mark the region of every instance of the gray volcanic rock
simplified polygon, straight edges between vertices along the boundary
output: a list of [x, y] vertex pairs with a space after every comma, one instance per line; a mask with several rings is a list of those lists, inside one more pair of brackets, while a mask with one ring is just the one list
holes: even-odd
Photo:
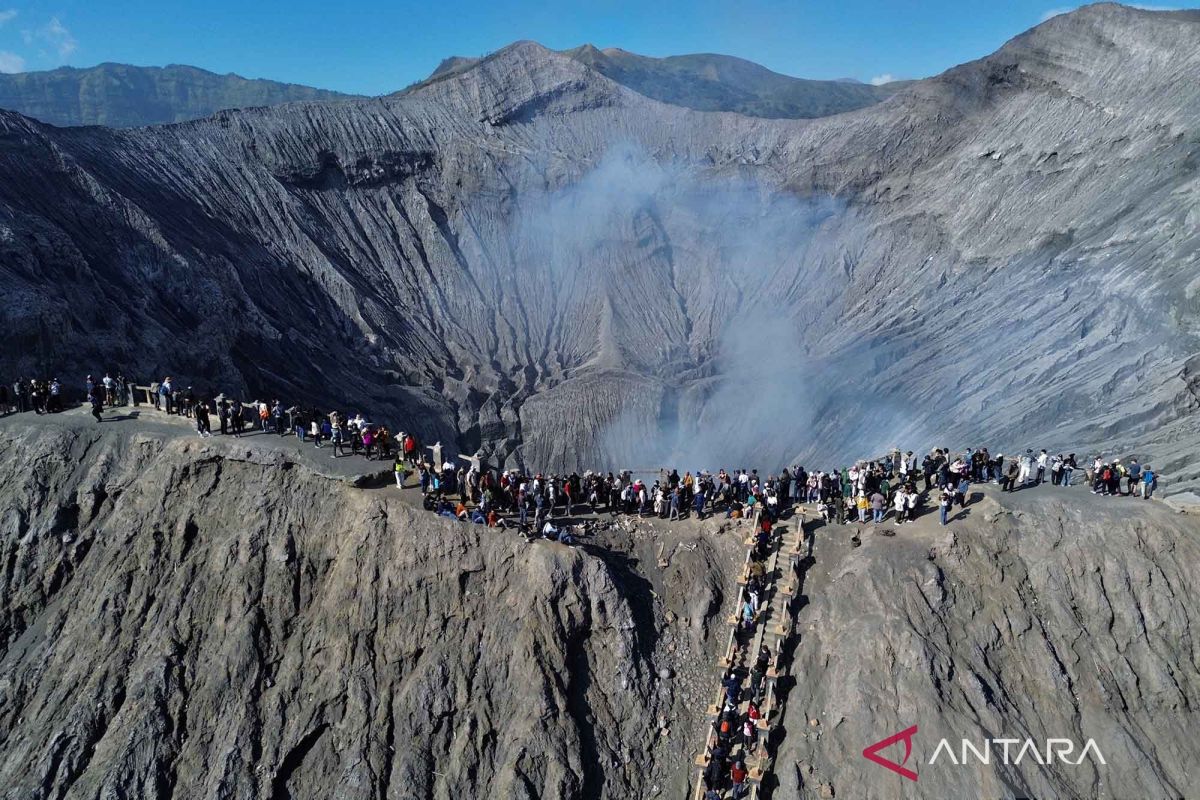
[[168, 373], [243, 394], [283, 394], [333, 407], [351, 403], [458, 449], [548, 469], [685, 462], [688, 468], [846, 459], [889, 447], [987, 443], [991, 448], [1119, 449], [1153, 459], [1182, 485], [1193, 482], [1195, 384], [1196, 185], [1200, 16], [1099, 5], [1052, 19], [988, 57], [911, 86], [883, 104], [821, 120], [768, 120], [687, 110], [650, 101], [566, 56], [523, 42], [403, 96], [338, 105], [299, 104], [237, 112], [168, 128], [52, 130], [11, 114], [0, 116], [0, 272], [5, 282], [0, 372], [81, 375], [111, 364], [148, 378]]
[[191, 66], [142, 67], [124, 64], [106, 63], [88, 68], [63, 67], [52, 70], [0, 75], [0, 107], [58, 126], [96, 125], [127, 127], [179, 122], [205, 117], [224, 109], [268, 106], [300, 101], [334, 101], [348, 99], [350, 95], [304, 86], [259, 79], [247, 79], [234, 74], [220, 75]]
[[[0, 798], [217, 797], [238, 798], [414, 797], [609, 798], [685, 796], [717, 679], [716, 654], [724, 645], [747, 524], [623, 520], [579, 547], [525, 542], [515, 534], [443, 520], [411, 508], [413, 490], [357, 489], [333, 474], [324, 453], [274, 436], [197, 440], [184, 421], [154, 414], [96, 425], [81, 408], [44, 420], [25, 415], [0, 422]], [[1187, 796], [1200, 748], [1195, 736], [1200, 690], [1195, 574], [1200, 558], [1196, 518], [1158, 503], [1045, 486], [1004, 496], [985, 486], [946, 529], [929, 512], [885, 538], [872, 526], [808, 526], [816, 542], [800, 588], [795, 636], [786, 652], [785, 713], [771, 735], [776, 770], [767, 787], [773, 797], [1015, 797], [1110, 798]], [[1106, 763], [1040, 764], [1033, 757], [962, 767], [931, 759], [939, 738], [980, 744], [984, 739], [1048, 737], [1095, 741]], [[919, 775], [914, 783], [863, 759], [863, 747], [918, 724], [910, 765]], [[884, 756], [904, 759], [899, 745]]]
[[[397, 489], [360, 490], [314, 471], [305, 452], [278, 459], [273, 442], [194, 439], [179, 423], [110, 422], [97, 427], [80, 410], [51, 421], [0, 420], [0, 483], [5, 489], [0, 534], [0, 798], [144, 797], [329, 798], [650, 796], [653, 787], [685, 782], [718, 644], [705, 636], [733, 578], [740, 543], [667, 533], [672, 565], [659, 570], [645, 536], [573, 548], [440, 519], [413, 508]], [[673, 739], [656, 732], [659, 717], [678, 724]]]
[[[837, 797], [876, 798], [1046, 797], [1069, 798], [1192, 797], [1200, 746], [1193, 733], [1200, 722], [1200, 666], [1195, 609], [1200, 597], [1192, 577], [1200, 556], [1195, 517], [1136, 499], [1094, 497], [1081, 487], [1067, 491], [1049, 485], [1011, 495], [982, 495], [945, 529], [937, 525], [935, 512], [885, 538], [871, 532], [885, 526], [829, 526], [816, 531], [815, 561], [804, 582], [793, 668], [796, 680], [787, 698], [786, 731], [776, 763], [780, 789], [776, 796], [820, 799], [823, 786], [832, 786]], [[909, 766], [919, 777], [914, 783], [861, 757], [862, 749], [916, 724]], [[1074, 753], [1067, 759], [1046, 760], [1046, 738], [1071, 739]], [[897, 764], [904, 760], [904, 745], [896, 744], [881, 754]], [[987, 767], [961, 745], [963, 738], [992, 759]], [[1075, 763], [1088, 740], [1093, 740], [1103, 762], [1094, 755]], [[1005, 764], [1002, 745], [984, 740], [1015, 739]], [[861, 528], [863, 547], [850, 547], [849, 536]], [[1017, 755], [1030, 739], [1041, 755]], [[953, 756], [936, 752], [942, 739], [948, 740]]]

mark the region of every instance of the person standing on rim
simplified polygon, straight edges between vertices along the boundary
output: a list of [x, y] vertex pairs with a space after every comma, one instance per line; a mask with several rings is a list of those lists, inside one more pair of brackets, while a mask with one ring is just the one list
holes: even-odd
[[19, 378], [12, 387], [13, 395], [13, 401], [16, 406], [18, 413], [23, 413], [29, 410], [28, 388], [23, 378]]
[[87, 399], [91, 407], [91, 413], [97, 423], [103, 422], [101, 414], [103, 407], [103, 401], [102, 401], [99, 388], [94, 386], [89, 393]]
[[1147, 500], [1151, 499], [1153, 491], [1156, 486], [1156, 476], [1149, 464], [1142, 466], [1141, 479], [1141, 494], [1142, 498]]
[[1017, 479], [1017, 483], [1024, 487], [1029, 481], [1033, 465], [1033, 453], [1032, 449], [1027, 449], [1026, 453], [1020, 457], [1019, 466], [1019, 473]]
[[1063, 461], [1062, 470], [1062, 475], [1060, 481], [1060, 485], [1064, 486], [1070, 486], [1073, 472], [1076, 467], [1076, 457], [1074, 453], [1070, 453]]
[[1137, 488], [1141, 481], [1142, 468], [1137, 458], [1132, 458], [1126, 471], [1127, 485], [1127, 492], [1128, 496], [1135, 496], [1137, 492]]
[[174, 400], [173, 395], [174, 389], [171, 376], [166, 376], [160, 384], [159, 391], [160, 398], [163, 398], [163, 410], [168, 414], [174, 413]]
[[210, 423], [208, 402], [202, 399], [195, 402], [194, 415], [198, 434], [203, 438], [208, 438], [212, 436]]

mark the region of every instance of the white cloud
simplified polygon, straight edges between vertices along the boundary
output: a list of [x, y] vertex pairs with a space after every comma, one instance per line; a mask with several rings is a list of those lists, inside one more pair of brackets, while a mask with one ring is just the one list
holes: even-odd
[[18, 73], [24, 71], [25, 65], [24, 59], [20, 56], [14, 53], [7, 51], [0, 51], [0, 73]]
[[78, 41], [58, 16], [52, 16], [47, 23], [38, 27], [21, 29], [22, 40], [26, 46], [36, 48], [36, 57], [43, 61], [55, 59], [63, 63], [78, 50]]
[[0, 27], [1, 27], [18, 16], [18, 11], [13, 9], [8, 9], [6, 10], [0, 10]]
[[893, 82], [895, 79], [893, 75], [889, 73], [885, 73], [871, 78], [869, 82], [871, 85], [878, 86]]
[[75, 52], [78, 45], [77, 41], [71, 33], [62, 23], [58, 17], [54, 16], [46, 26], [42, 29], [42, 33], [47, 42], [57, 50], [59, 57], [65, 59]]

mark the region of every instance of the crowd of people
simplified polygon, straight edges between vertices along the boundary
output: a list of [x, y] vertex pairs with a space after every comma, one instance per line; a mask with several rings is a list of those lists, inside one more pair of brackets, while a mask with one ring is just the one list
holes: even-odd
[[[520, 469], [496, 470], [474, 460], [469, 464], [428, 458], [417, 436], [340, 411], [325, 412], [275, 399], [247, 401], [195, 391], [168, 376], [143, 391], [154, 408], [193, 420], [198, 436], [213, 436], [213, 416], [220, 435], [238, 437], [254, 432], [295, 437], [300, 443], [329, 449], [332, 458], [351, 456], [392, 461], [398, 487], [415, 472], [426, 508], [441, 515], [493, 527], [513, 527], [564, 541], [572, 532], [552, 522], [584, 510], [592, 514], [652, 516], [668, 520], [723, 514], [727, 518], [775, 517], [794, 503], [813, 504], [824, 521], [904, 524], [924, 513], [926, 503], [936, 501], [941, 523], [948, 524], [955, 510], [969, 505], [971, 485], [992, 481], [1007, 492], [1044, 485], [1070, 487], [1079, 468], [1074, 454], [1052, 456], [1045, 450], [1006, 456], [981, 447], [957, 453], [938, 447], [919, 460], [912, 451], [894, 450], [885, 457], [830, 471], [808, 470], [798, 464], [764, 476], [755, 469], [678, 471], [664, 469], [655, 475], [625, 472], [530, 473]], [[1096, 457], [1084, 474], [1094, 494], [1152, 497], [1158, 477], [1148, 464]], [[0, 411], [53, 413], [63, 410], [66, 391], [58, 379], [18, 381], [0, 388]], [[88, 375], [83, 386], [87, 404], [98, 423], [106, 406], [138, 405], [142, 400], [134, 382], [107, 372], [99, 381]]]
[[[703, 774], [706, 800], [717, 800], [726, 788], [735, 800], [744, 796], [748, 788], [747, 760], [754, 755], [759, 745], [759, 726], [769, 670], [774, 663], [770, 649], [762, 642], [746, 667], [731, 663], [722, 676], [723, 703], [713, 725], [711, 746], [706, 747], [708, 759]], [[774, 515], [765, 508], [758, 518], [750, 550], [747, 555], [744, 587], [739, 594], [733, 636], [734, 661], [742, 654], [750, 654], [754, 644], [763, 606], [767, 601], [774, 576], [767, 573], [767, 566], [773, 547], [780, 546], [774, 530]]]
[[722, 791], [728, 789], [733, 800], [737, 800], [747, 794], [749, 773], [746, 762], [759, 748], [759, 722], [762, 718], [762, 707], [768, 672], [772, 664], [772, 655], [766, 645], [761, 645], [748, 670], [730, 668], [723, 674], [721, 685], [724, 692], [724, 703], [714, 723], [715, 742], [707, 750], [708, 760], [704, 768], [703, 779], [705, 790], [705, 800], [720, 800]]

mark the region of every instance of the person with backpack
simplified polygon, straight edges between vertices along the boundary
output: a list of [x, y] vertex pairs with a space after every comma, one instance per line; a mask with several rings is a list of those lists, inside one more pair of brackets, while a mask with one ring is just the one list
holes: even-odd
[[1108, 493], [1113, 496], [1117, 496], [1121, 493], [1120, 489], [1121, 481], [1125, 471], [1125, 467], [1121, 464], [1120, 459], [1115, 459], [1110, 469], [1109, 480]]
[[1141, 476], [1141, 494], [1142, 498], [1147, 500], [1151, 499], [1153, 492], [1156, 487], [1157, 477], [1149, 465], [1145, 465], [1142, 469]]
[[948, 519], [948, 515], [952, 506], [954, 498], [954, 494], [950, 490], [949, 485], [942, 488], [939, 499], [939, 512], [941, 524], [946, 526]]

